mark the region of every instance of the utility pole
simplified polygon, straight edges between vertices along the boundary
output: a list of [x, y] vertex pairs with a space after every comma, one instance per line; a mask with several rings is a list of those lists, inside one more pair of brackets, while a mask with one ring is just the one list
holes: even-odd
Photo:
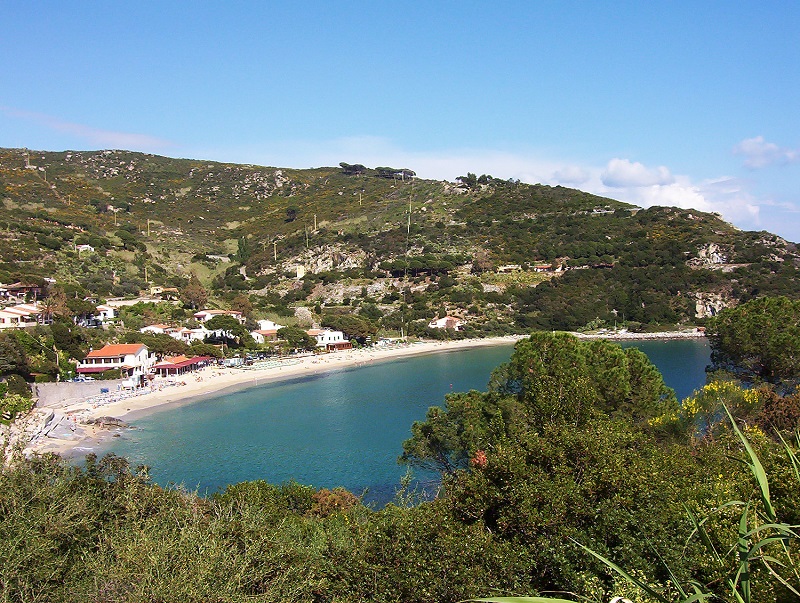
[[147, 222], [147, 235], [149, 238], [150, 234], [150, 220], [148, 217]]
[[274, 261], [277, 261], [277, 240], [275, 240], [274, 242], [273, 240], [274, 254]]
[[309, 239], [308, 230], [307, 226], [304, 226], [306, 242], [306, 246], [307, 250], [309, 246]]
[[316, 233], [317, 229], [317, 215], [315, 212], [314, 217], [314, 230]]

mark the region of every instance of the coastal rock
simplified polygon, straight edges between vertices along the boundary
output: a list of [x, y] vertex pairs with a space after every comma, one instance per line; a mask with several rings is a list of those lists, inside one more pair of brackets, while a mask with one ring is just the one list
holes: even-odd
[[16, 451], [27, 450], [31, 443], [35, 442], [53, 422], [54, 414], [51, 409], [42, 409], [34, 408], [28, 413], [18, 416], [10, 425], [0, 425], [0, 462], [8, 462]]
[[99, 427], [106, 427], [104, 428], [113, 427], [128, 428], [129, 424], [126, 423], [120, 419], [113, 417], [107, 416], [103, 416], [92, 420], [87, 421], [88, 424], [93, 424]]

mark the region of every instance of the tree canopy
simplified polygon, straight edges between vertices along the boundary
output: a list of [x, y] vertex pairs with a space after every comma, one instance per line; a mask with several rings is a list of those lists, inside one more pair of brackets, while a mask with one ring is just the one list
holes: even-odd
[[286, 341], [287, 345], [292, 349], [311, 350], [316, 349], [316, 339], [312, 337], [303, 329], [299, 327], [289, 326], [278, 329], [277, 336]]
[[206, 290], [202, 285], [196, 275], [192, 274], [188, 283], [180, 292], [180, 298], [184, 305], [192, 309], [199, 309], [205, 304], [208, 299], [208, 294]]
[[425, 422], [415, 422], [412, 428], [412, 437], [404, 442], [401, 462], [447, 473], [467, 466], [467, 461], [476, 450], [489, 447], [506, 437], [518, 437], [525, 433], [540, 431], [549, 425], [563, 424], [579, 430], [596, 417], [624, 417], [642, 425], [649, 418], [669, 412], [678, 406], [674, 392], [664, 384], [662, 375], [639, 350], [624, 350], [617, 345], [604, 341], [583, 342], [568, 334], [535, 333], [527, 339], [518, 342], [510, 360], [493, 372], [487, 393], [473, 392], [452, 394], [446, 397], [445, 408], [435, 407], [429, 409]]
[[730, 371], [747, 380], [762, 380], [773, 383], [783, 382], [787, 385], [796, 383], [800, 374], [800, 301], [781, 296], [758, 298], [733, 308], [726, 309], [708, 322], [708, 333], [712, 347], [712, 360], [715, 367]]

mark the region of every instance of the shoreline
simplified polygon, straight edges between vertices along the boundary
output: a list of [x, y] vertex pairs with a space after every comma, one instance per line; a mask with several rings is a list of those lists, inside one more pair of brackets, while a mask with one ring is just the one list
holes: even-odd
[[117, 400], [118, 392], [108, 394], [106, 398], [98, 400], [99, 396], [61, 406], [53, 405], [43, 409], [49, 416], [43, 419], [47, 422], [26, 445], [23, 451], [26, 455], [34, 453], [55, 453], [67, 458], [81, 457], [110, 438], [120, 434], [125, 427], [98, 425], [92, 422], [101, 418], [113, 418], [127, 423], [171, 407], [188, 404], [222, 394], [287, 381], [385, 362], [405, 357], [448, 352], [469, 348], [502, 345], [512, 345], [526, 336], [506, 336], [481, 339], [468, 339], [452, 341], [424, 341], [380, 348], [363, 348], [318, 355], [312, 354], [258, 364], [244, 368], [209, 367], [174, 378], [158, 379], [153, 382], [154, 391], [127, 395]]
[[[56, 453], [67, 458], [75, 458], [87, 454], [110, 438], [117, 436], [126, 428], [112, 424], [95, 424], [96, 419], [109, 418], [127, 423], [171, 407], [188, 404], [225, 393], [380, 363], [410, 356], [448, 352], [477, 347], [504, 345], [511, 345], [528, 335], [512, 335], [499, 337], [448, 341], [422, 341], [382, 347], [363, 348], [318, 355], [313, 354], [259, 363], [248, 367], [234, 368], [209, 367], [174, 378], [156, 378], [148, 391], [132, 393], [115, 392], [78, 401], [36, 409], [38, 426], [21, 429], [16, 439], [24, 444], [23, 454], [42, 453]], [[703, 332], [672, 332], [656, 333], [615, 333], [593, 334], [570, 333], [581, 339], [608, 339], [612, 341], [689, 339], [705, 337]]]

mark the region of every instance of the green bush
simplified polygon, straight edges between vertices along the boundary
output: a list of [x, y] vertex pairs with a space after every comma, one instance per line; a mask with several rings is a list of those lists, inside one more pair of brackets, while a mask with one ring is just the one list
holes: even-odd
[[31, 398], [31, 391], [29, 386], [23, 377], [17, 374], [11, 374], [6, 377], [7, 390], [8, 394], [16, 394], [27, 398]]
[[10, 394], [0, 399], [0, 422], [8, 424], [20, 413], [26, 412], [32, 408], [32, 400], [17, 394]]

